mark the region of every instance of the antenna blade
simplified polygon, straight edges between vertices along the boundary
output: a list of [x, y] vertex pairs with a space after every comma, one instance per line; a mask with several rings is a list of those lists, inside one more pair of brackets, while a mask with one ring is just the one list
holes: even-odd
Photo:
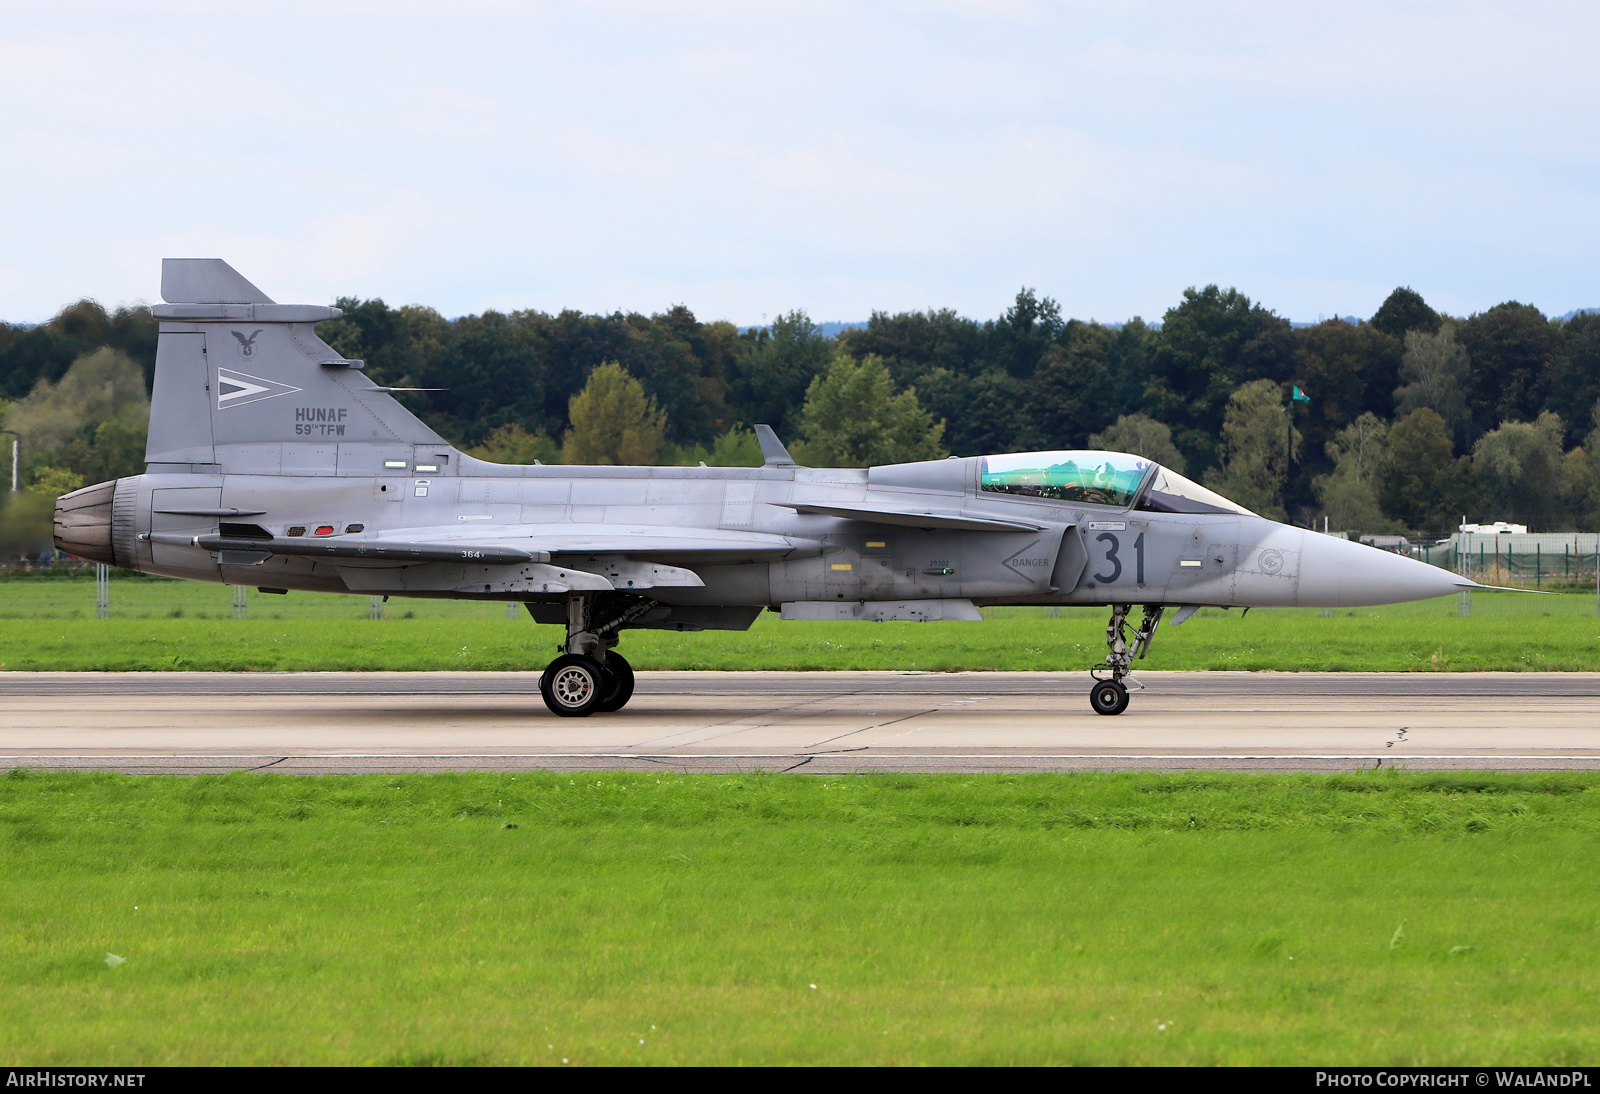
[[795, 461], [770, 426], [762, 424], [754, 425], [754, 431], [764, 458], [764, 467], [792, 467], [797, 466]]

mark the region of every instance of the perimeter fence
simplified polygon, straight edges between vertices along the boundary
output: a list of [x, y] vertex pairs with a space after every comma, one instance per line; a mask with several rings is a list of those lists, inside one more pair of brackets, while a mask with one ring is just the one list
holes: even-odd
[[1595, 588], [1600, 565], [1600, 533], [1545, 533], [1501, 534], [1461, 533], [1436, 542], [1413, 545], [1411, 557], [1464, 575], [1485, 584], [1535, 588], [1568, 589]]

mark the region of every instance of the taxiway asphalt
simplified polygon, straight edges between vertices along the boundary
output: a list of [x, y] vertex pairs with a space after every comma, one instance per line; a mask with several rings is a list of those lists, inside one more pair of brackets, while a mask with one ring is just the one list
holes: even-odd
[[34, 673], [0, 673], [0, 766], [115, 770], [142, 773], [201, 773], [251, 769], [303, 774], [492, 770], [791, 771], [817, 773], [1233, 769], [1336, 771], [1394, 765], [1416, 770], [1600, 770], [1600, 673], [1461, 674], [1148, 672], [1123, 716], [1099, 717], [1087, 706], [1088, 677], [1081, 673], [723, 672], [642, 672], [631, 705], [615, 714], [568, 720], [548, 714], [538, 696], [535, 673]]

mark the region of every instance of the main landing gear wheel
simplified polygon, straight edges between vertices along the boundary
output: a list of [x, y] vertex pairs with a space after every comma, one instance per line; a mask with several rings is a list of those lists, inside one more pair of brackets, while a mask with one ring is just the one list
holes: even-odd
[[630, 702], [635, 687], [634, 673], [628, 661], [614, 650], [618, 631], [656, 608], [656, 602], [643, 597], [628, 596], [621, 602], [599, 602], [593, 594], [571, 594], [567, 600], [567, 637], [559, 648], [562, 652], [546, 669], [540, 679], [540, 692], [548, 708], [559, 717], [584, 717], [596, 712], [615, 712]]
[[1096, 713], [1102, 715], [1119, 715], [1128, 707], [1129, 697], [1127, 687], [1117, 680], [1104, 680], [1095, 682], [1090, 694], [1091, 704]]
[[584, 717], [599, 709], [611, 680], [600, 664], [592, 659], [581, 655], [567, 654], [553, 660], [541, 676], [539, 684], [542, 698], [551, 712], [562, 717]]
[[627, 704], [633, 694], [635, 681], [632, 667], [623, 656], [613, 650], [607, 653], [603, 668], [605, 675], [606, 685], [603, 696], [596, 708], [600, 712], [615, 712]]

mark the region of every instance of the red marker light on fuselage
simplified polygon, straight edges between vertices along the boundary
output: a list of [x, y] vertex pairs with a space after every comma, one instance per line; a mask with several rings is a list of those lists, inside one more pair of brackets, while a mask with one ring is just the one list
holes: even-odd
[[315, 535], [320, 536], [332, 535], [335, 530], [333, 526], [329, 525], [324, 525], [316, 527]]

